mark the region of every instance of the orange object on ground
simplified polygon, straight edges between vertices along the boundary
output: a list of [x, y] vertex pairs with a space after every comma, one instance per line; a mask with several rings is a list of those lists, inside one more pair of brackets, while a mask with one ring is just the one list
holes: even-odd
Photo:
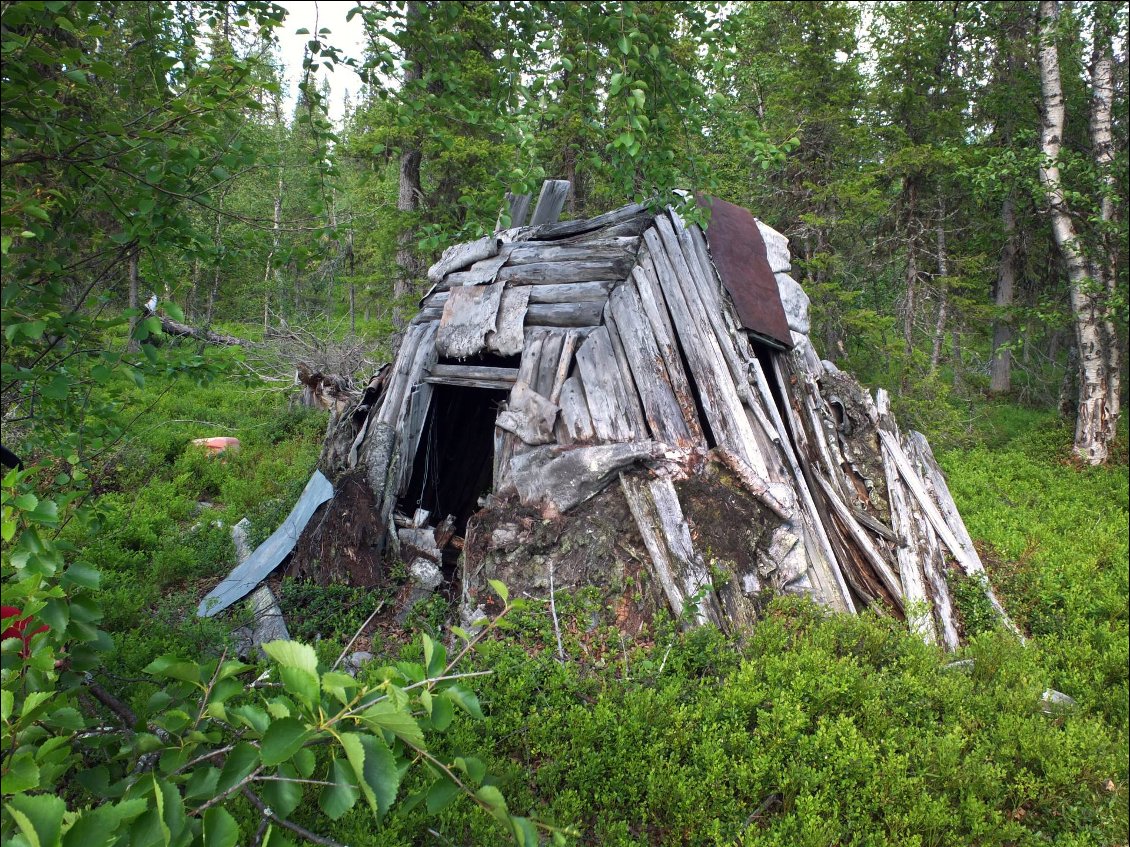
[[206, 448], [211, 454], [218, 454], [227, 451], [237, 451], [240, 447], [240, 439], [233, 437], [213, 437], [209, 438], [201, 438], [192, 440], [192, 444]]

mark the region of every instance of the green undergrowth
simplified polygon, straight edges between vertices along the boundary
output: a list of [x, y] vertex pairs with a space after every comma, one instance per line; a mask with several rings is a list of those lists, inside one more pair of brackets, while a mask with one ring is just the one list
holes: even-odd
[[[1004, 604], [1030, 637], [1026, 646], [995, 630], [969, 591], [958, 598], [971, 639], [956, 658], [922, 644], [889, 619], [827, 615], [809, 603], [777, 599], [752, 634], [736, 641], [709, 629], [680, 634], [670, 621], [651, 628], [634, 644], [594, 623], [592, 597], [557, 597], [567, 661], [559, 663], [549, 610], [534, 603], [499, 639], [488, 641], [464, 669], [492, 672], [474, 680], [487, 720], [457, 720], [433, 749], [443, 759], [474, 754], [500, 777], [512, 812], [579, 828], [582, 843], [606, 845], [1100, 845], [1124, 843], [1127, 824], [1128, 689], [1127, 472], [1124, 461], [1106, 469], [1079, 469], [1069, 460], [1070, 432], [1050, 415], [995, 404], [980, 410], [976, 446], [938, 453], [950, 485]], [[87, 545], [87, 557], [104, 571], [102, 600], [117, 647], [106, 675], [120, 689], [161, 652], [198, 657], [222, 648], [229, 624], [194, 617], [197, 601], [234, 563], [229, 526], [247, 515], [258, 543], [285, 517], [314, 469], [326, 416], [289, 407], [281, 394], [221, 380], [206, 386], [152, 381], [128, 402], [158, 401], [109, 461], [99, 483], [102, 529]], [[350, 845], [496, 844], [503, 836], [491, 818], [461, 798], [435, 818], [417, 810], [393, 814], [375, 829], [371, 815], [356, 809], [332, 825], [299, 809], [294, 818]], [[292, 634], [317, 643], [318, 655], [328, 666], [379, 598], [365, 591], [285, 582], [281, 593]], [[206, 456], [188, 443], [193, 437], [236, 435], [243, 450], [223, 459]], [[411, 627], [442, 635], [445, 610], [437, 600], [412, 617]], [[368, 649], [417, 661], [420, 645], [373, 637]], [[1077, 705], [1048, 715], [1040, 697], [1049, 687], [1070, 695]], [[152, 689], [138, 684], [133, 695], [146, 698]]]

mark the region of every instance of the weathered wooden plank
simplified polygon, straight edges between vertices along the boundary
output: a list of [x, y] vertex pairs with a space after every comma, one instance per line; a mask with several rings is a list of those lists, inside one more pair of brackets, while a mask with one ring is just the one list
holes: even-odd
[[527, 445], [540, 445], [554, 442], [554, 427], [559, 411], [558, 406], [520, 380], [514, 386], [506, 409], [499, 413], [496, 420], [497, 426], [517, 436]]
[[630, 255], [625, 254], [621, 257], [614, 259], [583, 259], [568, 261], [534, 262], [526, 264], [504, 266], [497, 273], [498, 280], [520, 285], [551, 285], [608, 280], [621, 281], [630, 269], [634, 260]]
[[402, 424], [398, 430], [399, 442], [398, 448], [401, 458], [398, 481], [396, 490], [399, 497], [404, 495], [410, 483], [414, 465], [415, 454], [419, 446], [434, 390], [432, 385], [427, 382], [418, 382], [410, 391], [407, 401], [407, 411]]
[[905, 609], [904, 590], [898, 575], [893, 570], [882, 553], [870, 538], [857, 523], [852, 513], [837, 492], [823, 476], [818, 474], [814, 477], [826, 496], [826, 501], [835, 513], [857, 548], [863, 555], [894, 600], [900, 612]]
[[609, 293], [616, 283], [609, 280], [597, 280], [597, 281], [526, 286], [529, 290], [529, 303], [537, 304], [567, 303], [589, 301], [602, 301], [606, 299]]
[[580, 378], [575, 375], [569, 377], [564, 381], [559, 399], [560, 413], [556, 432], [558, 441], [563, 444], [590, 443], [596, 438]]
[[515, 288], [506, 288], [502, 293], [496, 321], [496, 329], [486, 335], [486, 347], [504, 356], [518, 355], [524, 346], [524, 328], [527, 309], [530, 297], [530, 287], [523, 286]]
[[475, 365], [434, 364], [427, 373], [434, 377], [471, 378], [483, 379], [493, 381], [507, 382], [512, 385], [518, 380], [518, 368], [498, 367]]
[[653, 563], [652, 574], [663, 588], [673, 612], [680, 617], [684, 614], [688, 600], [696, 596], [700, 598], [694, 611], [695, 623], [699, 625], [711, 623], [723, 628], [725, 622], [713, 590], [709, 573], [700, 555], [695, 551], [690, 531], [672, 482], [667, 479], [643, 480], [621, 473], [621, 487]]
[[574, 220], [543, 225], [538, 228], [531, 236], [531, 240], [554, 240], [578, 235], [611, 226], [621, 224], [646, 212], [646, 206], [642, 204], [631, 204], [589, 219]]
[[411, 384], [409, 375], [412, 370], [416, 356], [428, 335], [429, 328], [432, 328], [434, 338], [435, 322], [410, 326], [406, 331], [398, 352], [392, 375], [377, 417], [379, 422], [390, 423], [399, 416], [408, 390]]
[[809, 547], [809, 558], [817, 585], [825, 602], [834, 608], [839, 608], [854, 613], [856, 609], [841, 565], [838, 560], [827, 529], [824, 524], [824, 516], [814, 497], [810, 459], [811, 451], [792, 396], [796, 389], [789, 383], [779, 354], [772, 354], [771, 361], [777, 383], [784, 396], [784, 416], [777, 407], [767, 377], [756, 358], [751, 364], [756, 383], [777, 426], [781, 439], [779, 443], [792, 471], [803, 506], [804, 524], [815, 544]]
[[535, 390], [544, 396], [548, 396], [551, 392], [563, 348], [566, 330], [552, 329], [547, 331], [543, 341], [542, 349], [534, 382], [530, 384]]
[[705, 439], [692, 389], [685, 370], [661, 287], [656, 274], [654, 262], [646, 248], [641, 254], [640, 263], [633, 269], [632, 278], [662, 359], [673, 392], [682, 414], [683, 420], [694, 444], [705, 445]]
[[487, 286], [463, 287], [452, 289], [444, 306], [443, 317], [440, 322], [436, 342], [440, 355], [450, 358], [465, 358], [478, 353], [484, 349], [487, 335], [497, 329], [497, 317], [504, 285], [500, 282]]
[[507, 255], [500, 251], [498, 255], [476, 262], [467, 270], [451, 272], [444, 277], [440, 284], [441, 287], [450, 288], [473, 285], [480, 285], [493, 283], [499, 271], [507, 261]]
[[453, 245], [445, 250], [439, 260], [429, 268], [427, 275], [430, 282], [437, 285], [447, 274], [468, 267], [481, 260], [495, 256], [498, 252], [502, 242], [492, 234], [472, 242]]
[[526, 326], [555, 327], [565, 328], [572, 327], [591, 327], [599, 325], [605, 302], [606, 301], [586, 301], [575, 303], [531, 304], [526, 309]]
[[544, 518], [554, 518], [603, 490], [623, 470], [660, 456], [658, 445], [650, 441], [563, 447], [559, 445], [548, 445], [533, 448], [512, 460], [510, 478], [522, 504], [537, 507]]
[[517, 195], [507, 192], [506, 199], [509, 205], [510, 221], [510, 228], [515, 228], [524, 227], [528, 218], [532, 198], [531, 194], [521, 194]]
[[627, 403], [626, 410], [634, 430], [642, 437], [648, 430], [637, 390], [623, 344], [611, 315], [609, 306], [606, 305], [603, 314], [603, 324], [607, 331], [620, 376], [620, 381], [624, 388], [625, 398]]
[[905, 441], [908, 454], [923, 471], [923, 480], [954, 536], [971, 556], [978, 556], [972, 539], [961, 517], [944, 476], [936, 461], [928, 441], [922, 433], [911, 430], [907, 435]]
[[550, 242], [522, 242], [503, 249], [508, 257], [507, 266], [515, 266], [536, 263], [570, 261], [617, 261], [626, 258], [634, 258], [639, 246], [639, 237], [625, 236], [623, 237], [597, 238], [581, 244]]
[[[984, 574], [984, 567], [975, 550], [969, 551], [951, 529], [927, 490], [920, 476], [898, 442], [890, 432], [880, 429], [879, 434], [884, 448], [897, 468], [912, 496], [927, 517], [935, 533], [944, 544], [967, 576], [979, 578]], [[987, 580], [983, 580], [985, 595], [1002, 621], [1014, 634], [1023, 639], [1022, 635], [1001, 604]]]
[[782, 483], [773, 484], [759, 477], [732, 452], [724, 447], [718, 447], [713, 452], [738, 479], [750, 494], [785, 523], [791, 523], [795, 516], [795, 499], [790, 489]]
[[[895, 466], [882, 454], [892, 526], [895, 537], [895, 554], [902, 584], [910, 629], [918, 634], [928, 643], [936, 643], [938, 637], [932, 613], [936, 605], [931, 600], [923, 567], [923, 553], [918, 544], [908, 497]], [[876, 396], [877, 425], [891, 431], [897, 436], [897, 428], [889, 409], [889, 396], [881, 388]], [[943, 623], [944, 635], [948, 646], [948, 628]]]
[[550, 402], [557, 403], [560, 397], [561, 390], [571, 368], [576, 348], [580, 341], [580, 334], [575, 330], [568, 330], [565, 334], [562, 348], [549, 396]]
[[627, 400], [607, 331], [603, 326], [592, 332], [578, 350], [576, 356], [587, 405], [596, 436], [600, 441], [633, 441], [643, 437], [644, 433], [635, 433], [627, 411]]
[[[515, 386], [519, 381], [529, 386], [535, 383], [542, 351], [542, 346], [548, 330], [539, 328], [535, 330], [527, 330], [524, 348], [522, 354]], [[495, 490], [500, 491], [509, 484], [510, 466], [514, 456], [530, 449], [511, 432], [504, 432], [501, 437], [501, 448], [496, 450], [496, 458], [498, 471], [495, 476]], [[508, 402], [516, 400], [512, 389]]]
[[609, 306], [631, 370], [649, 429], [656, 439], [669, 445], [690, 448], [695, 442], [685, 420], [653, 332], [635, 286], [621, 285], [611, 294]]
[[421, 381], [431, 385], [448, 385], [456, 387], [477, 388], [491, 390], [510, 391], [515, 383], [507, 380], [481, 379], [470, 377], [446, 376], [425, 376]]
[[555, 223], [558, 219], [572, 185], [569, 180], [544, 180], [538, 201], [530, 221], [530, 226], [540, 226]]
[[705, 313], [699, 300], [690, 293], [694, 287], [690, 271], [667, 218], [661, 216], [656, 218], [656, 226], [646, 231], [644, 237], [656, 265], [657, 273], [689, 366], [695, 381], [705, 414], [718, 443], [730, 448], [762, 477], [766, 476], [765, 461], [756, 448], [753, 432], [711, 326], [711, 321], [718, 318]]

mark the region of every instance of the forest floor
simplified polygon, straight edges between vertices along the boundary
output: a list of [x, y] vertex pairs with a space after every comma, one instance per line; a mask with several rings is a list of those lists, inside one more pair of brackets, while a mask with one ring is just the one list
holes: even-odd
[[[773, 600], [755, 631], [733, 640], [707, 628], [681, 634], [672, 620], [630, 644], [614, 628], [592, 627], [591, 597], [557, 597], [567, 661], [558, 663], [548, 610], [536, 605], [514, 617], [510, 630], [484, 643], [472, 663], [494, 672], [476, 687], [487, 719], [457, 721], [433, 748], [442, 757], [474, 753], [502, 778], [511, 811], [578, 828], [585, 844], [902, 845], [1107, 845], [1127, 843], [1130, 741], [1128, 690], [1128, 479], [1125, 425], [1111, 466], [1084, 470], [1070, 460], [1071, 431], [1051, 414], [989, 401], [978, 407], [971, 447], [939, 454], [952, 490], [1008, 611], [1030, 636], [1026, 646], [998, 631], [973, 594], [959, 598], [968, 642], [957, 657], [926, 646], [880, 615], [833, 616], [806, 602]], [[134, 683], [152, 657], [169, 651], [196, 657], [217, 650], [233, 623], [195, 617], [198, 600], [234, 564], [230, 525], [249, 517], [252, 545], [262, 541], [287, 514], [315, 467], [326, 415], [288, 405], [284, 391], [220, 379], [208, 385], [152, 382], [128, 400], [139, 407], [157, 402], [98, 476], [102, 531], [81, 543], [103, 572], [102, 600], [117, 648], [102, 674], [106, 685], [143, 700], [151, 689]], [[378, 827], [358, 808], [324, 833], [353, 845], [494, 844], [505, 837], [490, 818], [461, 799], [435, 818], [419, 809], [389, 818]], [[328, 664], [380, 601], [380, 591], [283, 582], [280, 593], [292, 637], [313, 643]], [[449, 610], [439, 597], [417, 609], [406, 633], [374, 633], [366, 647], [393, 660], [419, 656], [418, 632], [443, 637]], [[217, 460], [190, 446], [192, 437], [239, 436], [243, 449]], [[1041, 699], [1047, 688], [1066, 693], [1075, 705], [1050, 709]], [[317, 826], [317, 815], [297, 811], [296, 821]]]

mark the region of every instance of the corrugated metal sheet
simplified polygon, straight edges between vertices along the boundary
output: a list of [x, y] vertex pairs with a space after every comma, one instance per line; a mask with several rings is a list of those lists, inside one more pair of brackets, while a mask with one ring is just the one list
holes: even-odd
[[198, 609], [198, 616], [206, 617], [216, 614], [246, 596], [276, 568], [294, 548], [301, 533], [319, 506], [333, 496], [333, 486], [320, 471], [315, 471], [299, 499], [282, 525], [225, 579], [202, 600]]
[[786, 315], [781, 300], [777, 283], [767, 258], [766, 247], [752, 214], [746, 209], [719, 199], [698, 195], [698, 202], [712, 211], [705, 233], [712, 258], [721, 278], [735, 305], [737, 313], [744, 327], [774, 346], [791, 349], [793, 345]]

